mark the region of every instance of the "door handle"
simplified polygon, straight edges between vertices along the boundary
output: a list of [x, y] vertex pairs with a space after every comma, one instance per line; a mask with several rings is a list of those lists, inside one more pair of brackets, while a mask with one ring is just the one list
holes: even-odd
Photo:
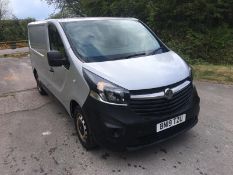
[[54, 72], [54, 70], [51, 66], [49, 70], [50, 72]]

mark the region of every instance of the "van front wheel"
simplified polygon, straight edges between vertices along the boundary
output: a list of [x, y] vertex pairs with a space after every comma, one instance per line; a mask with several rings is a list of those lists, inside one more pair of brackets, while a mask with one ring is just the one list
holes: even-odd
[[96, 147], [97, 146], [94, 140], [87, 122], [85, 115], [84, 115], [79, 107], [76, 107], [73, 114], [74, 118], [74, 122], [76, 131], [81, 144], [82, 144], [82, 146], [88, 150], [90, 150]]

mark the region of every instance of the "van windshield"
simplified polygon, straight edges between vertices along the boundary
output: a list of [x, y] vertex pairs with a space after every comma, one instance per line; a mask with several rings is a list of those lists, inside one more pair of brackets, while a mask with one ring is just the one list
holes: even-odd
[[148, 29], [141, 23], [135, 20], [116, 19], [118, 20], [93, 20], [70, 22], [65, 22], [61, 23], [64, 30], [75, 53], [79, 56], [86, 62], [97, 62], [114, 60], [121, 59], [125, 59], [135, 57], [150, 55], [165, 52], [164, 47]]

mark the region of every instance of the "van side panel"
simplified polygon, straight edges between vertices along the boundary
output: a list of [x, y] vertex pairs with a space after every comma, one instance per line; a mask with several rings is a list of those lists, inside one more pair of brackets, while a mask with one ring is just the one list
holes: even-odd
[[47, 57], [48, 43], [47, 24], [41, 24], [37, 25], [29, 25], [28, 28], [29, 42], [30, 56], [33, 70], [34, 69], [36, 69], [37, 72], [40, 80], [44, 84], [49, 88], [49, 70], [50, 68], [48, 64]]
[[58, 67], [53, 67], [54, 72], [51, 74], [53, 74], [50, 84], [51, 82], [51, 91], [56, 97], [64, 106], [69, 114], [70, 112], [70, 103], [73, 99], [75, 101], [82, 107], [85, 102], [90, 91], [89, 87], [83, 77], [82, 68], [83, 63], [76, 57], [72, 50], [65, 34], [60, 24], [51, 22], [47, 24], [54, 24], [56, 27], [63, 43], [66, 54], [70, 64], [70, 66], [67, 70], [64, 66]]
[[83, 76], [82, 68], [82, 64], [74, 55], [73, 58], [70, 54], [70, 63], [71, 63], [69, 71], [67, 75], [67, 79], [65, 85], [61, 88], [56, 87], [55, 89], [56, 89], [58, 94], [60, 93], [63, 103], [68, 112], [70, 112], [70, 104], [71, 100], [77, 101], [76, 102], [82, 107], [84, 104], [85, 103], [90, 91], [89, 87], [85, 80]]
[[[70, 115], [70, 103], [73, 99], [75, 101], [82, 107], [85, 102], [90, 91], [89, 87], [83, 77], [82, 68], [83, 63], [76, 57], [71, 48], [67, 38], [60, 24], [51, 20], [52, 21], [46, 22], [40, 23], [42, 22], [33, 23], [29, 24], [28, 29], [29, 40], [30, 52], [30, 56], [33, 70], [34, 68], [38, 72], [39, 79], [46, 87], [64, 106]], [[47, 52], [50, 51], [50, 45], [48, 29], [49, 24], [54, 24], [56, 27], [61, 37], [62, 41], [64, 45], [67, 56], [71, 66], [67, 69], [64, 68], [64, 66], [58, 67], [53, 67], [53, 72], [48, 71], [52, 68], [48, 65], [47, 56]]]

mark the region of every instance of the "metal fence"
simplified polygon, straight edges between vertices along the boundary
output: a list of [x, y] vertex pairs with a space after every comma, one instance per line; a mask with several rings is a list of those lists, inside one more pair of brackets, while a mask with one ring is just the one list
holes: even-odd
[[24, 47], [28, 47], [28, 40], [22, 40], [18, 41], [12, 41], [0, 42], [0, 49], [14, 49]]

